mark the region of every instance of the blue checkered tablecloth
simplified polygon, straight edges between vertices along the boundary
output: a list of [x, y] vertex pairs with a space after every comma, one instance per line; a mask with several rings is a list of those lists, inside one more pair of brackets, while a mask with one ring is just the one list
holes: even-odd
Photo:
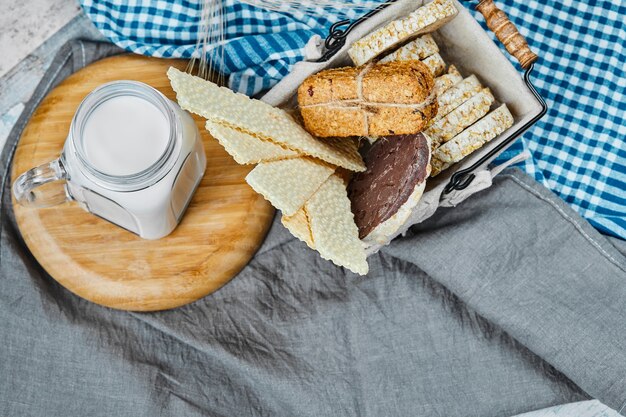
[[[530, 151], [532, 158], [523, 164], [524, 169], [566, 201], [593, 225], [604, 233], [626, 239], [626, 118], [625, 33], [626, 3], [619, 0], [596, 0], [591, 2], [575, 0], [498, 0], [498, 5], [506, 11], [540, 57], [534, 73], [534, 79], [539, 91], [546, 99], [550, 108], [549, 113], [517, 142], [509, 152]], [[353, 19], [364, 11], [351, 9], [337, 10], [319, 9], [315, 16], [308, 16], [293, 10], [288, 13], [271, 12], [258, 9], [235, 0], [224, 0], [227, 24], [222, 71], [230, 75], [230, 87], [250, 95], [272, 86], [288, 73], [292, 65], [304, 56], [303, 47], [313, 34], [325, 36], [330, 25], [340, 19]], [[159, 57], [191, 57], [195, 47], [200, 13], [200, 1], [174, 0], [128, 0], [124, 1], [80, 0], [82, 7], [100, 31], [112, 41], [129, 51]], [[464, 3], [473, 8], [477, 1]], [[477, 20], [484, 21], [476, 11]]]
[[592, 1], [572, 0], [497, 0], [501, 7], [527, 38], [540, 59], [535, 68], [533, 79], [538, 89], [549, 105], [549, 113], [541, 120], [512, 147], [512, 151], [518, 151], [522, 148], [528, 149], [533, 157], [522, 165], [526, 171], [566, 201], [595, 227], [603, 233], [626, 239], [626, 76], [625, 72], [626, 58], [626, 3], [622, 0], [596, 0]]
[[[356, 18], [365, 11], [348, 9], [338, 12], [320, 8], [316, 14], [304, 14], [296, 8], [287, 8], [285, 12], [273, 12], [251, 6], [236, 0], [222, 0], [225, 25], [226, 45], [215, 55], [224, 56], [224, 60], [218, 66], [221, 71], [230, 75], [229, 84], [232, 89], [251, 95], [271, 87], [288, 74], [292, 65], [304, 58], [304, 46], [313, 35], [326, 36], [329, 26], [339, 20]], [[196, 48], [202, 1], [173, 0], [80, 0], [83, 9], [102, 33], [113, 42], [130, 51], [148, 56], [190, 58]], [[362, 0], [352, 0], [356, 5]]]

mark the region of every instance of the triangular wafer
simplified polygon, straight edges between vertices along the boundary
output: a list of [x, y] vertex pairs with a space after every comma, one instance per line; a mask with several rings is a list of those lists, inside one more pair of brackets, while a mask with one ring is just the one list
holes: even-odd
[[358, 66], [362, 65], [392, 49], [398, 45], [423, 34], [433, 32], [456, 16], [458, 12], [452, 0], [436, 0], [419, 8], [406, 17], [391, 22], [381, 27], [352, 44], [348, 52], [354, 63]]
[[177, 95], [177, 101], [182, 108], [211, 120], [240, 130], [251, 135], [277, 143], [288, 149], [318, 158], [329, 163], [354, 171], [364, 171], [364, 165], [354, 141], [350, 140], [335, 141], [319, 140], [313, 137], [284, 111], [261, 101], [253, 99], [195, 76], [180, 71], [172, 67], [168, 71], [168, 76]]
[[280, 146], [271, 142], [263, 140], [249, 134], [219, 123], [209, 120], [206, 123], [206, 128], [211, 134], [239, 164], [254, 164], [265, 161], [269, 161], [299, 156], [298, 153]]
[[358, 231], [351, 209], [351, 204], [348, 198], [345, 184], [341, 178], [336, 175], [332, 175], [328, 179], [311, 198], [306, 204], [306, 208], [313, 238], [316, 249], [324, 259], [330, 260], [339, 266], [343, 266], [356, 273], [363, 275], [367, 274], [369, 268], [367, 262], [363, 243], [359, 239]]
[[307, 244], [312, 249], [316, 249], [313, 239], [307, 212], [304, 206], [292, 216], [281, 216], [281, 222], [290, 232], [294, 236]]
[[263, 162], [257, 165], [246, 177], [248, 184], [257, 192], [265, 197], [273, 206], [282, 211], [284, 215], [290, 216], [296, 213], [334, 172], [335, 168], [322, 161], [306, 157], [267, 162]]

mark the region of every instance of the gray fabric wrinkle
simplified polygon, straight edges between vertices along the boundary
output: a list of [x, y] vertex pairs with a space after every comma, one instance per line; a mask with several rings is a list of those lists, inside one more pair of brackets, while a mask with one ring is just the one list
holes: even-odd
[[[509, 170], [489, 188], [452, 209], [445, 209], [370, 258], [371, 273], [362, 278], [330, 264], [293, 237], [275, 219], [264, 244], [240, 274], [216, 293], [173, 311], [144, 314], [123, 312], [101, 307], [76, 297], [47, 275], [27, 251], [15, 225], [6, 176], [2, 178], [0, 246], [0, 402], [0, 415], [93, 416], [371, 416], [505, 416], [594, 396], [617, 409], [625, 403], [626, 356], [622, 353], [625, 291], [621, 283], [624, 261], [617, 249], [547, 191], [516, 170]], [[66, 45], [42, 83], [10, 137], [0, 159], [0, 172], [7, 173], [13, 148], [29, 116], [47, 89], [82, 66], [121, 51], [106, 44], [85, 42]], [[561, 270], [573, 275], [567, 280], [560, 274]], [[575, 263], [581, 270], [569, 271]]]
[[[537, 188], [533, 188], [532, 195], [543, 201], [548, 201], [554, 210], [579, 232], [579, 235], [585, 239], [587, 245], [592, 247], [591, 251], [596, 251], [603, 257], [616, 267], [621, 267], [619, 259], [616, 254], [609, 253], [612, 248], [603, 246], [598, 243], [606, 239], [596, 232], [593, 238], [589, 237], [595, 232], [590, 226], [579, 221], [574, 221], [572, 215], [565, 213], [565, 204], [561, 203], [560, 205], [550, 196], [549, 192]], [[538, 301], [542, 301], [547, 304], [552, 304], [552, 314], [562, 314], [571, 311], [577, 311], [580, 305], [584, 305], [586, 309], [606, 311], [607, 305], [592, 299], [585, 299], [586, 292], [582, 290], [586, 285], [589, 286], [589, 276], [585, 277], [578, 273], [577, 277], [581, 280], [576, 283], [567, 283], [575, 288], [581, 287], [581, 290], [577, 296], [580, 300], [575, 304], [565, 305], [556, 297], [554, 291], [550, 292], [537, 291], [532, 293], [533, 299], [524, 300], [525, 306], [521, 303], [517, 304], [521, 310], [529, 305], [540, 304]], [[494, 294], [491, 288], [498, 285], [498, 280], [486, 280], [479, 290], [467, 291], [467, 285], [464, 283], [461, 287], [464, 292], [459, 294], [464, 301], [469, 303], [474, 306], [478, 306], [497, 296], [502, 297], [503, 294]], [[612, 345], [616, 343], [620, 348], [617, 352], [620, 356], [623, 351], [621, 347], [623, 343], [623, 335], [619, 327], [614, 325], [607, 328], [601, 323], [591, 323], [587, 324], [591, 327], [595, 327], [604, 338], [609, 337], [609, 342]], [[539, 354], [545, 357], [543, 353], [549, 356], [559, 357], [559, 359], [567, 359], [567, 355], [568, 349], [576, 349], [577, 340], [574, 340], [570, 343], [560, 346], [553, 340], [550, 341], [556, 346]], [[555, 248], [554, 253], [556, 256], [552, 259], [566, 259], [570, 256], [564, 252], [560, 245], [546, 247], [540, 247], [537, 256], [543, 259], [548, 259], [552, 249]], [[536, 327], [530, 332], [530, 328], [522, 329], [515, 329], [521, 332], [525, 330], [527, 334], [522, 333], [525, 338], [533, 335], [542, 336], [532, 342], [542, 345], [546, 345], [545, 334], [545, 329], [542, 329], [542, 322], [532, 324]], [[519, 175], [514, 175], [508, 174], [503, 177], [510, 179], [520, 187], [526, 189], [533, 186], [528, 185], [529, 180]], [[566, 228], [553, 231], [552, 236], [549, 235], [547, 240], [554, 239], [562, 239], [565, 241], [572, 238]], [[623, 304], [616, 300], [607, 306], [612, 312], [617, 312]], [[592, 362], [596, 370], [606, 369], [605, 366], [610, 368], [615, 362], [611, 361], [600, 367], [600, 363]], [[608, 385], [606, 388], [609, 392], [617, 385], [621, 385], [623, 380], [621, 376], [616, 381]], [[550, 282], [543, 282], [538, 280], [532, 283], [544, 289], [549, 288]], [[515, 234], [516, 243], [529, 244], [538, 244], [535, 242], [526, 242], [520, 241], [525, 237]], [[507, 317], [503, 308], [501, 311], [493, 312], [500, 317]], [[445, 276], [447, 278], [440, 282], [448, 283], [454, 281], [454, 278]], [[501, 307], [507, 307], [510, 302], [505, 303], [506, 299], [502, 298]], [[522, 284], [513, 282], [511, 291], [515, 292], [516, 286]], [[504, 247], [508, 248], [511, 242], [500, 242]], [[514, 308], [507, 311], [511, 316], [515, 316]], [[526, 264], [532, 270], [533, 263], [533, 259]], [[444, 217], [449, 213], [454, 212], [445, 211], [440, 215]], [[525, 233], [529, 240], [532, 233]], [[540, 269], [535, 269], [534, 273], [541, 273]], [[584, 315], [578, 319], [583, 321], [586, 319]], [[468, 275], [473, 275], [470, 267]], [[545, 294], [545, 299], [541, 300], [542, 294]], [[499, 259], [503, 254], [498, 252]], [[622, 300], [623, 295], [617, 299]], [[607, 291], [606, 295], [612, 295]], [[586, 335], [582, 331], [580, 335]], [[499, 181], [505, 180], [500, 177]], [[623, 287], [619, 289], [623, 292]], [[502, 265], [507, 262], [501, 262]], [[445, 275], [438, 274], [441, 277]], [[617, 406], [613, 403], [613, 407]], [[454, 221], [449, 222], [454, 224]], [[608, 267], [609, 270], [613, 268]], [[579, 356], [580, 354], [574, 356]]]
[[[618, 253], [611, 254], [608, 249], [602, 246], [603, 244], [610, 243], [605, 236], [603, 236], [598, 233], [594, 233], [597, 237], [596, 239], [590, 237], [589, 231], [585, 231], [580, 222], [585, 220], [579, 218], [577, 222], [572, 214], [567, 215], [561, 206], [564, 204], [558, 204], [555, 200], [556, 196], [552, 195], [553, 198], [546, 196], [544, 192], [543, 196], [537, 189], [522, 181], [517, 177], [513, 175], [504, 175], [518, 184], [518, 185], [538, 198], [549, 203], [562, 217], [572, 224], [581, 235], [585, 237], [599, 252], [613, 263], [624, 272], [626, 272], [626, 261], [624, 255], [618, 252]], [[602, 244], [598, 242], [598, 238], [602, 240]]]
[[[552, 366], [533, 353], [501, 329], [479, 315], [474, 311], [470, 310], [464, 302], [447, 288], [434, 281], [429, 279], [427, 275], [411, 262], [400, 258], [396, 258], [389, 254], [384, 254], [381, 256], [388, 256], [400, 262], [411, 266], [419, 270], [420, 274], [419, 280], [422, 287], [432, 295], [440, 300], [442, 304], [451, 315], [456, 316], [463, 327], [468, 327], [477, 338], [483, 338], [486, 340], [498, 340], [498, 342], [509, 347], [513, 351], [518, 352], [528, 360], [532, 361], [546, 376], [556, 381], [562, 381], [563, 375]], [[568, 386], [574, 391], [581, 389], [567, 379]]]

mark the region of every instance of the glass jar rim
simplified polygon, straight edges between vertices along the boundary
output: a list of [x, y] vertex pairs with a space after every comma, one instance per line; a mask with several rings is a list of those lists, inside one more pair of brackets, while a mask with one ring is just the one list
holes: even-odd
[[[118, 80], [101, 85], [88, 94], [79, 105], [73, 118], [70, 130], [73, 148], [86, 174], [106, 188], [121, 191], [133, 191], [148, 187], [156, 182], [165, 175], [168, 170], [168, 161], [172, 162], [171, 154], [175, 151], [178, 127], [177, 118], [171, 106], [169, 99], [153, 87], [141, 82], [129, 80]], [[112, 175], [97, 169], [88, 159], [83, 143], [83, 130], [92, 112], [101, 104], [110, 99], [121, 96], [133, 96], [146, 100], [160, 110], [166, 119], [170, 129], [167, 145], [163, 152], [155, 162], [148, 167], [136, 173], [125, 175]]]

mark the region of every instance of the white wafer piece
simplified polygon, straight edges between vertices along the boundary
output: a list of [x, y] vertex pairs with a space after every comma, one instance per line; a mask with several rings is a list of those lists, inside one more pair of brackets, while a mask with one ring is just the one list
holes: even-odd
[[334, 167], [321, 161], [310, 158], [294, 158], [268, 162], [263, 162], [257, 165], [246, 177], [247, 183], [258, 193], [262, 195], [276, 208], [282, 211], [283, 215], [290, 216], [296, 213], [309, 199], [328, 178], [335, 171]]
[[439, 107], [437, 115], [430, 121], [429, 126], [434, 124], [438, 120], [445, 116], [472, 96], [481, 90], [482, 86], [475, 75], [471, 75], [453, 86], [437, 97], [438, 105]]
[[458, 12], [452, 0], [436, 0], [419, 8], [404, 18], [391, 22], [365, 36], [351, 45], [348, 53], [356, 66], [360, 66], [392, 49], [398, 45], [420, 35], [435, 31], [456, 16]]
[[439, 52], [439, 48], [431, 35], [427, 34], [412, 41], [380, 60], [381, 63], [394, 61], [415, 60], [421, 60]]
[[454, 85], [462, 81], [463, 79], [461, 75], [457, 69], [454, 65], [450, 65], [446, 74], [440, 76], [435, 79], [435, 88], [439, 96]]
[[200, 115], [206, 118], [237, 129], [263, 140], [274, 142], [294, 151], [315, 157], [332, 164], [354, 171], [361, 171], [365, 169], [362, 159], [358, 153], [356, 143], [351, 140], [319, 140], [310, 135], [303, 127], [293, 120], [285, 111], [258, 100], [251, 99], [245, 95], [236, 93], [229, 89], [180, 71], [174, 68], [170, 68], [167, 73], [173, 88], [176, 92], [179, 105], [186, 110]]
[[489, 112], [490, 107], [494, 101], [494, 97], [488, 88], [485, 88], [478, 93], [474, 95], [447, 115], [440, 119], [427, 129], [424, 133], [430, 137], [432, 141], [432, 146], [434, 150], [443, 143], [451, 139], [466, 128], [474, 123]]
[[315, 247], [322, 257], [361, 275], [366, 275], [369, 269], [363, 244], [359, 238], [358, 229], [354, 221], [354, 217], [351, 211], [351, 204], [348, 198], [345, 184], [341, 178], [336, 175], [332, 175], [328, 179], [305, 205]]
[[307, 212], [305, 207], [303, 207], [291, 216], [287, 216], [283, 215], [281, 218], [281, 222], [289, 231], [293, 236], [306, 243], [310, 248], [315, 250], [316, 248], [314, 243]]
[[495, 110], [491, 112], [477, 122], [449, 141], [442, 145], [434, 152], [431, 163], [433, 177], [481, 147], [487, 142], [493, 139], [500, 134], [513, 125], [514, 120], [505, 103]]
[[437, 77], [445, 72], [446, 65], [442, 57], [437, 53], [436, 53], [428, 57], [421, 61], [430, 69], [430, 70], [434, 77]]
[[231, 127], [209, 120], [206, 123], [206, 128], [211, 134], [239, 164], [253, 164], [275, 160], [300, 156], [297, 152], [284, 148], [272, 142], [266, 141]]

